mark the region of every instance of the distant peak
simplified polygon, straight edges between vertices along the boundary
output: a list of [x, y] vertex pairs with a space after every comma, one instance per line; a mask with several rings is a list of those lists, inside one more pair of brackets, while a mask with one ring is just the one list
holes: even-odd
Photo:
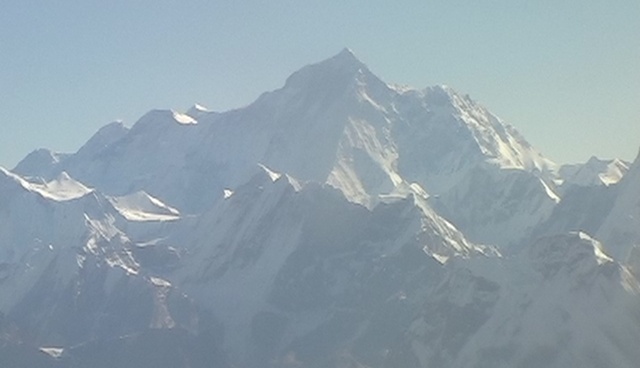
[[316, 63], [305, 66], [291, 75], [287, 80], [285, 84], [286, 87], [297, 89], [306, 89], [315, 93], [321, 90], [335, 96], [340, 96], [345, 89], [357, 84], [376, 85], [380, 85], [387, 88], [385, 83], [372, 73], [366, 65], [357, 58], [351, 49], [343, 48], [340, 52], [329, 58]]
[[118, 119], [100, 128], [96, 134], [105, 135], [122, 135], [127, 133], [128, 129], [124, 124], [123, 120]]
[[454, 89], [447, 85], [442, 84], [440, 85], [436, 85], [425, 88], [425, 93], [430, 94], [435, 94], [445, 96], [448, 98], [458, 95], [458, 94]]
[[343, 48], [339, 53], [327, 60], [321, 63], [331, 63], [341, 67], [356, 67], [358, 68], [366, 66], [358, 58], [352, 50], [348, 48]]
[[586, 164], [589, 165], [596, 165], [601, 164], [605, 162], [605, 160], [603, 160], [594, 155], [590, 157]]
[[345, 47], [335, 56], [337, 57], [354, 59], [359, 61], [352, 49]]
[[191, 117], [196, 120], [202, 116], [210, 112], [210, 110], [205, 107], [204, 106], [197, 103], [196, 103], [188, 109], [185, 114]]
[[343, 77], [356, 74], [359, 70], [367, 69], [364, 63], [361, 62], [350, 49], [345, 48], [334, 56], [314, 64], [308, 65], [292, 75], [295, 79], [315, 75], [323, 79], [331, 75], [339, 75]]

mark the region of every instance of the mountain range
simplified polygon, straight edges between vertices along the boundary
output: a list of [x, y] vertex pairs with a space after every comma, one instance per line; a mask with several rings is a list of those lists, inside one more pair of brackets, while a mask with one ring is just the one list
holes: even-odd
[[187, 111], [152, 110], [128, 128], [121, 121], [105, 125], [75, 153], [66, 154], [36, 149], [11, 170], [0, 169], [0, 366], [17, 367], [638, 367], [640, 326], [640, 156], [633, 163], [593, 158], [584, 164], [560, 165], [543, 156], [515, 129], [468, 96], [442, 85], [419, 89], [385, 83], [347, 48], [335, 56], [292, 73], [282, 88], [265, 93], [248, 106], [225, 112], [212, 112], [197, 104]]

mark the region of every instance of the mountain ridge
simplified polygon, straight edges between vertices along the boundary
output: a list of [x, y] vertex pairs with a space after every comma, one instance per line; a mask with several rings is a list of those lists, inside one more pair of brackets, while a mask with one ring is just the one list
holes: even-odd
[[[56, 154], [46, 150], [35, 150], [11, 171], [0, 169], [0, 346], [28, 359], [14, 336], [25, 336], [34, 353], [41, 347], [58, 355], [52, 366], [103, 366], [135, 356], [138, 366], [205, 367], [207, 356], [222, 367], [477, 367], [632, 367], [640, 358], [634, 344], [640, 337], [640, 297], [636, 205], [640, 199], [640, 155], [627, 171], [596, 160], [563, 170], [532, 147], [520, 133], [474, 100], [442, 85], [420, 89], [398, 88], [379, 79], [347, 48], [337, 55], [294, 72], [279, 89], [265, 93], [244, 108], [214, 113], [196, 104], [184, 114], [170, 109], [149, 111], [130, 128], [117, 121], [102, 128], [74, 154]], [[181, 355], [163, 359], [142, 357], [155, 349]]]

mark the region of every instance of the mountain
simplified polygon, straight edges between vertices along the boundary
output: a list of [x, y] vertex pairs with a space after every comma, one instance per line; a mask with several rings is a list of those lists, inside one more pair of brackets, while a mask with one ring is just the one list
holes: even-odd
[[593, 156], [585, 164], [569, 165], [564, 165], [559, 168], [558, 173], [563, 182], [562, 184], [564, 187], [573, 186], [592, 186], [603, 185], [608, 186], [619, 182], [629, 169], [629, 164], [618, 159], [608, 160], [603, 160]]
[[632, 247], [640, 245], [640, 152], [627, 174], [619, 183], [619, 192], [616, 197], [611, 210], [596, 234], [597, 237], [610, 245], [610, 249], [613, 254], [621, 258], [629, 256]]
[[343, 192], [350, 201], [372, 207], [379, 201], [380, 196], [424, 192], [439, 199], [435, 205], [476, 242], [506, 245], [515, 242], [528, 231], [522, 220], [511, 221], [513, 213], [494, 211], [482, 225], [484, 232], [471, 229], [480, 217], [469, 212], [488, 214], [482, 204], [466, 198], [476, 196], [467, 183], [483, 182], [486, 201], [497, 202], [507, 191], [527, 193], [527, 198], [515, 202], [514, 212], [533, 212], [536, 219], [545, 217], [557, 200], [554, 190], [555, 165], [531, 147], [517, 131], [468, 97], [442, 86], [419, 90], [395, 87], [382, 82], [347, 49], [330, 59], [303, 68], [289, 77], [282, 88], [264, 94], [248, 107], [223, 113], [208, 112], [201, 107], [189, 110], [195, 117], [168, 110], [156, 110], [145, 115], [129, 130], [114, 122], [102, 129], [76, 153], [56, 161], [39, 159], [42, 153], [30, 155], [14, 169], [17, 174], [49, 178], [63, 171], [109, 195], [121, 196], [144, 191], [185, 213], [199, 213], [205, 210], [222, 190], [235, 187], [248, 181], [257, 162], [300, 179], [329, 184]]
[[113, 338], [152, 326], [172, 326], [180, 323], [165, 315], [167, 302], [188, 304], [180, 293], [168, 293], [165, 286], [143, 270], [135, 254], [136, 246], [120, 228], [128, 220], [120, 214], [107, 198], [64, 175], [58, 180], [44, 184], [32, 183], [3, 169], [0, 172], [0, 284], [0, 312], [20, 336], [27, 336], [32, 343], [73, 345], [94, 338]]
[[[565, 179], [560, 189], [562, 193], [562, 199], [547, 218], [537, 224], [533, 232], [534, 236], [547, 235], [573, 231], [581, 231], [592, 235], [604, 243], [608, 252], [621, 260], [626, 258], [633, 247], [640, 242], [640, 235], [636, 230], [640, 224], [637, 219], [639, 215], [636, 210], [640, 196], [640, 192], [636, 189], [640, 184], [640, 176], [638, 172], [638, 158], [631, 165], [627, 165], [619, 160], [602, 160], [591, 158], [587, 163], [574, 166], [574, 172], [569, 175], [572, 179]], [[568, 172], [565, 167], [559, 171], [562, 176]], [[579, 177], [585, 180], [574, 180]]]
[[479, 367], [563, 367], [569, 366], [592, 367], [635, 367], [640, 356], [634, 344], [639, 336], [640, 308], [639, 283], [626, 266], [615, 261], [603, 252], [602, 245], [583, 232], [541, 238], [509, 260], [494, 259], [460, 262], [425, 304], [419, 318], [413, 321], [407, 337], [419, 362], [414, 366]]
[[213, 112], [197, 104], [186, 111], [151, 110], [129, 128], [119, 121], [104, 126], [74, 154], [61, 154], [42, 149], [32, 152], [12, 170], [0, 169], [0, 362], [15, 366], [70, 367], [435, 367], [632, 367], [640, 359], [633, 343], [640, 338], [640, 250], [637, 218], [640, 158], [629, 167], [624, 162], [593, 159], [582, 165], [558, 166], [533, 148], [521, 134], [472, 99], [443, 85], [418, 90], [385, 83], [347, 48], [335, 56], [294, 72], [280, 89], [262, 94], [254, 103], [228, 112]]
[[[351, 203], [338, 190], [313, 183], [302, 185], [286, 175], [272, 176], [262, 171], [207, 213], [187, 232], [195, 235], [185, 259], [185, 267], [168, 276], [202, 304], [212, 306], [214, 315], [223, 323], [231, 356], [251, 366], [257, 366], [275, 356], [283, 359], [292, 354], [305, 361], [322, 360], [335, 353], [335, 348], [358, 336], [377, 313], [387, 314], [378, 303], [398, 298], [401, 293], [412, 294], [426, 290], [441, 271], [441, 262], [456, 255], [466, 257], [491, 251], [468, 243], [457, 230], [411, 198], [382, 203], [370, 210], [360, 205]], [[180, 234], [165, 241], [175, 244], [184, 237]], [[338, 332], [339, 336], [327, 335], [326, 330]], [[378, 284], [377, 288], [367, 288], [372, 283]], [[352, 318], [346, 327], [341, 325]]]

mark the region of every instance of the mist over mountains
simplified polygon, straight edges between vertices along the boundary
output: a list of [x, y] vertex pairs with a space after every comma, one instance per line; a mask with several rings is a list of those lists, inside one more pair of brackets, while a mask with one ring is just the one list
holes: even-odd
[[0, 169], [0, 365], [20, 367], [622, 367], [636, 367], [640, 357], [640, 210], [640, 157], [632, 163], [594, 158], [581, 165], [560, 165], [541, 155], [518, 131], [471, 98], [443, 85], [416, 89], [383, 82], [347, 48], [331, 58], [303, 68], [291, 75], [280, 89], [265, 93], [245, 108], [215, 113], [197, 104], [186, 112], [151, 110], [130, 128], [117, 121], [103, 127], [74, 154], [62, 154], [39, 148], [10, 170]]

